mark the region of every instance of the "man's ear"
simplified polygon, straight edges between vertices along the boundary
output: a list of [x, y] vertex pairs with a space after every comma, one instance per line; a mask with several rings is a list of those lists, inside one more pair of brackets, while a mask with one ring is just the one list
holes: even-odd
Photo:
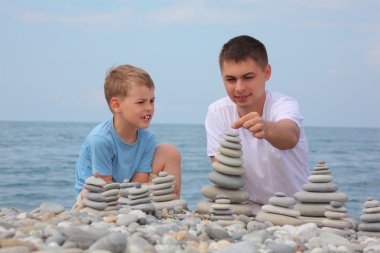
[[114, 113], [119, 112], [120, 112], [120, 102], [119, 98], [115, 97], [112, 97], [110, 101], [110, 107], [111, 109]]
[[271, 65], [269, 64], [268, 63], [265, 69], [265, 76], [267, 82], [270, 78], [271, 74]]

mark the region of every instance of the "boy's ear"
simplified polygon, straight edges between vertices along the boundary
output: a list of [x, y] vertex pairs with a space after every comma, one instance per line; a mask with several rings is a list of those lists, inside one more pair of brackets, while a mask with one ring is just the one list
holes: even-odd
[[115, 97], [112, 97], [110, 101], [110, 107], [113, 112], [120, 112], [120, 102], [119, 98]]
[[265, 69], [265, 76], [267, 82], [270, 78], [271, 74], [271, 65], [269, 64], [268, 63]]

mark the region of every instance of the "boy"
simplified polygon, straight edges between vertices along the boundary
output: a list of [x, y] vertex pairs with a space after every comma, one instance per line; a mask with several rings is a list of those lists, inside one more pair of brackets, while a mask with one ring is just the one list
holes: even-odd
[[303, 118], [299, 111], [298, 104], [294, 99], [265, 89], [265, 85], [271, 75], [271, 67], [268, 63], [267, 53], [264, 45], [253, 37], [243, 35], [233, 38], [224, 45], [219, 56], [219, 62], [224, 85], [228, 96], [218, 100], [210, 105], [208, 111], [205, 122], [205, 126], [207, 134], [207, 152], [213, 162], [218, 151], [219, 142], [226, 131], [233, 131], [239, 133], [243, 151], [244, 168], [246, 169], [245, 179], [246, 183], [244, 188], [249, 194], [252, 201], [265, 205], [274, 192], [284, 192], [290, 196], [300, 190], [302, 185], [307, 182], [308, 172], [308, 146], [302, 125]]
[[181, 181], [181, 172], [180, 167], [181, 159], [179, 151], [174, 147], [168, 144], [163, 144], [156, 146], [156, 141], [152, 133], [147, 130], [154, 114], [154, 83], [148, 73], [141, 69], [130, 65], [121, 65], [110, 70], [105, 80], [104, 89], [106, 101], [113, 115], [112, 118], [96, 126], [90, 133], [85, 140], [80, 153], [76, 169], [76, 181], [75, 188], [78, 195], [77, 206], [84, 195], [85, 189], [82, 188], [87, 177], [94, 175], [103, 179], [107, 182], [121, 182], [125, 179], [135, 182], [148, 183], [151, 176], [158, 175], [160, 171], [165, 171], [175, 176], [176, 183], [174, 187], [175, 194], [180, 197]]

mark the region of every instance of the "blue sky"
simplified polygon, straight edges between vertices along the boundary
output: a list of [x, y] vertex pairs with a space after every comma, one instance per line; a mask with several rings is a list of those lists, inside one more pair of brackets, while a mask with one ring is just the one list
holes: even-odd
[[103, 96], [103, 84], [106, 72], [111, 66], [128, 63], [142, 68], [150, 73], [156, 84], [156, 113], [152, 123], [180, 123], [203, 124], [208, 105], [215, 100], [225, 95], [217, 60], [220, 49], [225, 42], [234, 36], [246, 34], [256, 37], [266, 45], [272, 67], [272, 76], [267, 85], [268, 89], [276, 90], [296, 98], [299, 102], [306, 126], [380, 127], [380, 1], [323, 0], [315, 1], [288, 0], [280, 1], [233, 0], [187, 1], [145, 1], [100, 0], [82, 1], [44, 1], [0, 0], [0, 120], [55, 121], [82, 121], [101, 122], [111, 116]]

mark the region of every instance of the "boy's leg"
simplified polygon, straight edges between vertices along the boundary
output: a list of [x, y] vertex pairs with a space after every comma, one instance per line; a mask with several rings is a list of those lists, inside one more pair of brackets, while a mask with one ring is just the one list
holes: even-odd
[[181, 156], [179, 150], [175, 147], [169, 144], [161, 144], [157, 146], [154, 156], [152, 167], [152, 171], [153, 177], [157, 176], [161, 171], [165, 171], [169, 174], [174, 176], [176, 182], [174, 186], [174, 191], [178, 198], [180, 197], [181, 185]]

